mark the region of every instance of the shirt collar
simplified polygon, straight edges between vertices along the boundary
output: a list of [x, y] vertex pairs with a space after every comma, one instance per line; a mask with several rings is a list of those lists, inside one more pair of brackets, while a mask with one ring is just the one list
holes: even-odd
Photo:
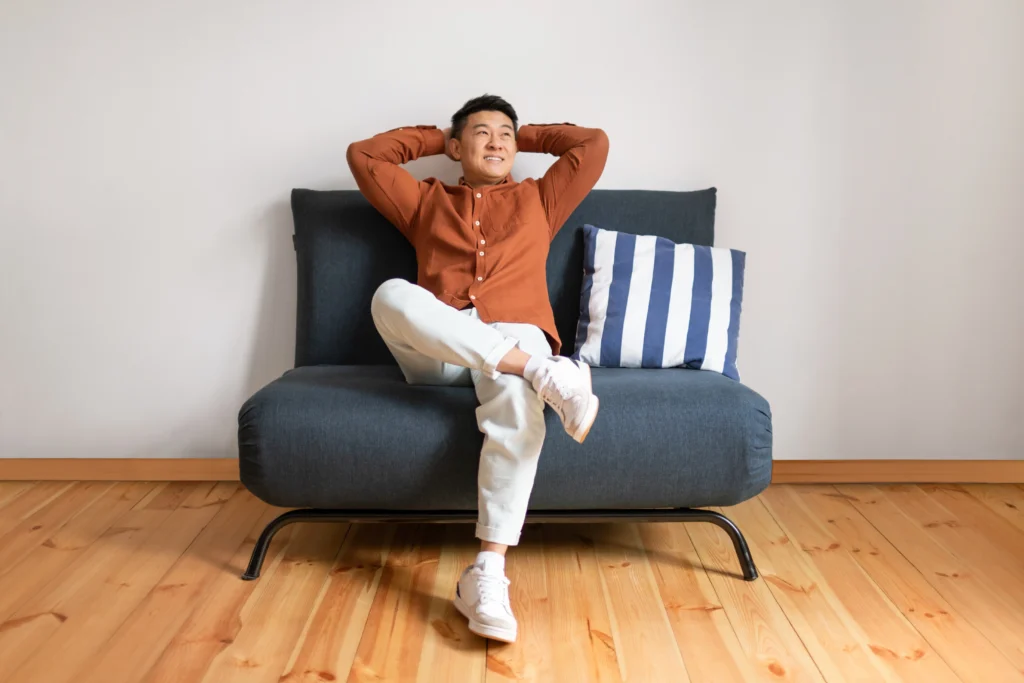
[[[486, 186], [483, 188], [479, 188], [483, 191], [491, 187], [497, 187], [503, 185], [516, 184], [516, 180], [515, 182], [510, 173], [505, 178], [495, 185], [491, 186]], [[459, 186], [471, 187], [465, 180], [464, 176], [460, 176], [458, 183]]]

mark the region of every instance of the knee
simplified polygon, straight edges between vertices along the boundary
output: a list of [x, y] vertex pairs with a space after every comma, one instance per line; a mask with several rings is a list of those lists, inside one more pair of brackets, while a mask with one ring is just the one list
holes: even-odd
[[375, 321], [379, 321], [381, 316], [393, 311], [400, 310], [404, 293], [413, 285], [407, 281], [399, 278], [394, 278], [386, 281], [377, 288], [371, 300], [371, 315]]

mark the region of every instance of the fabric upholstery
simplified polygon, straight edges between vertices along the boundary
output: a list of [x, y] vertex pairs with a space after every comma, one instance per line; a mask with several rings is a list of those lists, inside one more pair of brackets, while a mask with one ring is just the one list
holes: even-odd
[[[237, 419], [241, 482], [262, 499], [277, 506], [401, 510], [475, 510], [477, 506], [477, 465], [483, 438], [476, 425], [477, 398], [470, 387], [409, 386], [371, 321], [370, 302], [378, 286], [392, 277], [416, 281], [416, 259], [411, 245], [358, 192], [295, 190], [292, 197], [298, 272], [298, 299], [295, 368], [256, 392], [242, 407]], [[584, 446], [571, 441], [550, 409], [546, 411], [547, 435], [531, 500], [530, 509], [589, 509], [730, 505], [752, 497], [769, 485], [772, 463], [772, 436], [769, 404], [751, 389], [720, 374], [686, 369], [594, 369], [594, 388], [602, 400], [599, 418]], [[697, 245], [713, 245], [716, 189], [691, 192], [592, 190], [551, 243], [547, 267], [547, 286], [564, 354], [572, 353], [580, 307], [585, 223], [623, 232], [643, 224], [645, 234]]]
[[[477, 464], [483, 437], [475, 425], [476, 396], [470, 387], [409, 386], [396, 366], [298, 367], [259, 391], [245, 403], [238, 418], [242, 482], [261, 499], [278, 506], [406, 510], [474, 510], [477, 504]], [[594, 369], [594, 387], [602, 402], [601, 413], [587, 441], [581, 446], [568, 438], [550, 409], [546, 411], [547, 435], [529, 508], [558, 509], [731, 505], [755, 495], [768, 485], [771, 474], [771, 421], [768, 403], [754, 391], [719, 374], [685, 369], [653, 370]]]
[[[403, 235], [377, 212], [357, 190], [325, 191], [295, 189], [292, 198], [298, 283], [297, 327], [295, 365], [394, 365], [394, 360], [376, 332], [368, 309], [375, 289], [387, 279], [398, 277], [415, 282], [417, 273], [415, 252]], [[632, 226], [643, 225], [646, 233], [661, 236], [671, 240], [709, 246], [713, 243], [716, 190], [711, 188], [692, 192], [629, 190], [593, 190], [571, 215], [550, 246], [547, 268], [547, 285], [559, 335], [564, 342], [562, 355], [571, 355], [576, 334], [582, 279], [583, 245], [582, 227], [587, 222], [615, 230], [629, 230]]]
[[583, 287], [580, 306], [580, 318], [573, 357], [595, 367], [652, 368], [686, 367], [718, 372], [738, 381], [737, 355], [746, 253], [737, 250], [677, 243], [664, 238], [603, 229], [587, 224], [584, 228], [585, 249]]

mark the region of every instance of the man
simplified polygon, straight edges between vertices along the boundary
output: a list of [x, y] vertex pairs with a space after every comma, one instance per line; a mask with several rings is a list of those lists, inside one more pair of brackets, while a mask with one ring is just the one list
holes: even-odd
[[[475, 386], [478, 398], [477, 421], [485, 437], [478, 468], [478, 522], [475, 529], [482, 546], [475, 563], [465, 570], [457, 583], [455, 605], [477, 635], [513, 643], [517, 634], [504, 568], [507, 547], [518, 544], [545, 434], [544, 404], [552, 405], [570, 436], [582, 444], [594, 421], [600, 404], [592, 390], [588, 366], [557, 355], [561, 348], [545, 283], [549, 242], [602, 175], [609, 145], [604, 131], [567, 124], [519, 126], [515, 109], [502, 98], [486, 95], [469, 101], [452, 116], [450, 129], [422, 126], [395, 129], [349, 146], [347, 159], [361, 192], [415, 246], [418, 262], [418, 284], [392, 279], [379, 287], [371, 304], [373, 320], [410, 384]], [[418, 181], [399, 165], [418, 158], [442, 153], [461, 163], [463, 174], [457, 185], [447, 185], [434, 178]], [[549, 153], [560, 157], [541, 178], [515, 182], [510, 174], [517, 151]]]

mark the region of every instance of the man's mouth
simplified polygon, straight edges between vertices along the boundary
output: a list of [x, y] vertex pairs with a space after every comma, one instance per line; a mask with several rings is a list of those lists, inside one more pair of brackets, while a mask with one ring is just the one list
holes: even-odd
[[486, 162], [493, 163], [500, 163], [504, 161], [501, 157], [493, 156], [485, 156], [484, 159]]

